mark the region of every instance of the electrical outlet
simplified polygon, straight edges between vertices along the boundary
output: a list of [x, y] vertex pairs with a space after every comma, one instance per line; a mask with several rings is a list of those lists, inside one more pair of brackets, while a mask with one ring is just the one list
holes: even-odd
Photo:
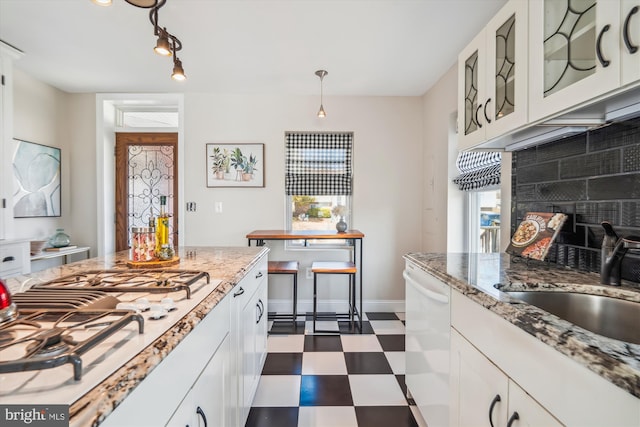
[[196, 210], [196, 203], [194, 202], [187, 202], [186, 205], [186, 211], [189, 212], [195, 212]]
[[313, 273], [311, 267], [307, 267], [306, 270], [306, 278], [309, 279], [313, 279]]

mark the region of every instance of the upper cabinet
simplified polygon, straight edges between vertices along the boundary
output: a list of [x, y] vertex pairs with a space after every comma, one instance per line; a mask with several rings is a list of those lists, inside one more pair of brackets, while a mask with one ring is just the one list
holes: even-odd
[[623, 86], [632, 83], [640, 79], [640, 0], [621, 0], [622, 44], [622, 72], [621, 76]]
[[485, 140], [501, 135], [526, 123], [527, 117], [527, 34], [528, 28], [527, 1], [509, 1], [494, 17], [485, 28], [459, 55], [458, 78], [458, 143], [461, 150], [469, 149]]
[[533, 122], [562, 112], [620, 87], [624, 43], [621, 30], [624, 26], [624, 18], [621, 11], [621, 0], [531, 0], [529, 4], [530, 32], [529, 48], [530, 60], [529, 120]]
[[475, 148], [495, 149], [512, 147], [523, 139], [543, 140], [535, 137], [546, 132], [546, 128], [533, 125], [551, 124], [550, 119], [556, 119], [555, 124], [582, 123], [587, 125], [604, 122], [610, 112], [635, 104], [627, 95], [640, 92], [640, 0], [509, 0], [484, 29], [460, 54], [458, 60], [458, 144], [460, 151]]

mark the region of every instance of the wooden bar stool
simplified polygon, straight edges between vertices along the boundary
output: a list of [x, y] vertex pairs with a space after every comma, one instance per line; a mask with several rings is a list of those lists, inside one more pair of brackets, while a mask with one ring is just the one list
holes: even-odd
[[[341, 318], [348, 318], [353, 323], [357, 315], [360, 325], [360, 331], [362, 331], [362, 320], [361, 315], [356, 306], [356, 274], [357, 270], [356, 265], [352, 262], [317, 261], [312, 263], [312, 270], [314, 277], [313, 300], [313, 332], [339, 333], [340, 331], [316, 330], [316, 320], [327, 316], [318, 316], [317, 309], [317, 279], [319, 274], [347, 274], [349, 277], [349, 313], [336, 313], [336, 317]], [[360, 311], [362, 308], [362, 295], [360, 295]]]
[[299, 269], [299, 265], [298, 261], [268, 261], [268, 274], [288, 274], [293, 276], [293, 310], [291, 315], [285, 314], [277, 314], [273, 316], [274, 319], [281, 318], [291, 318], [291, 319], [295, 326], [297, 315], [297, 278]]

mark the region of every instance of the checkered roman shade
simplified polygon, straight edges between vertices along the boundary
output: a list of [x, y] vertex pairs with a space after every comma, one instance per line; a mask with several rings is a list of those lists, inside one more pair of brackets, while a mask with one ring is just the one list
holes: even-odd
[[287, 132], [286, 136], [285, 157], [285, 190], [287, 195], [352, 195], [352, 133], [303, 133]]
[[460, 190], [468, 191], [480, 189], [500, 184], [501, 166], [501, 152], [460, 152], [456, 163], [457, 167], [461, 174], [452, 180], [457, 184]]

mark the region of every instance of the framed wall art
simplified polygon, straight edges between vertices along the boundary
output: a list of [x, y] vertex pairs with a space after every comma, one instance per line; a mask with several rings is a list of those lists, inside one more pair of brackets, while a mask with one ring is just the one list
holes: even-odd
[[13, 203], [14, 218], [41, 217], [61, 217], [61, 149], [21, 140], [14, 139], [14, 146], [12, 162], [14, 180]]
[[264, 187], [264, 144], [260, 143], [210, 143], [206, 145], [206, 165], [207, 187]]

